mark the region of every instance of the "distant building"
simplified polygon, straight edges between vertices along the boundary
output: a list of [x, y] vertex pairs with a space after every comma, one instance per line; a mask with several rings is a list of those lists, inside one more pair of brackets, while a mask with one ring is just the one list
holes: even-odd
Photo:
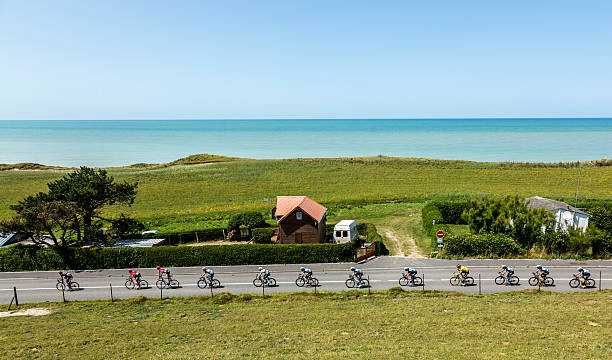
[[535, 196], [526, 199], [528, 209], [529, 208], [542, 208], [554, 215], [554, 222], [553, 227], [554, 231], [567, 231], [568, 228], [580, 229], [583, 233], [588, 226], [588, 222], [590, 215], [582, 210], [560, 201]]
[[316, 202], [306, 196], [278, 196], [276, 206], [272, 210], [272, 218], [278, 221], [279, 229], [277, 240], [278, 243], [290, 243], [294, 244], [317, 243], [324, 242], [325, 238], [326, 213], [327, 208]]
[[8, 246], [11, 245], [19, 243], [30, 238], [30, 235], [25, 233], [17, 232], [14, 232], [10, 233], [0, 233], [0, 247]]

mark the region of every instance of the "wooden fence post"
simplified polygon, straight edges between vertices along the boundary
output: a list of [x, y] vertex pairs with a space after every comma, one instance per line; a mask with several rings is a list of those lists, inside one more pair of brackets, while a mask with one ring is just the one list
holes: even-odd
[[65, 295], [65, 286], [62, 286], [62, 292], [63, 302], [66, 302]]
[[425, 288], [425, 276], [423, 272], [422, 277], [422, 290], [424, 294]]
[[112, 283], [109, 283], [110, 292], [111, 302], [114, 302], [113, 294]]
[[481, 288], [481, 275], [479, 272], [478, 277], [479, 281], [478, 279], [479, 292], [479, 295], [482, 295]]
[[368, 276], [368, 294], [371, 295], [371, 285], [369, 275]]
[[13, 288], [15, 303], [16, 306], [19, 306], [16, 287], [15, 285]]
[[601, 290], [602, 278], [602, 272], [600, 269], [599, 276], [599, 290]]

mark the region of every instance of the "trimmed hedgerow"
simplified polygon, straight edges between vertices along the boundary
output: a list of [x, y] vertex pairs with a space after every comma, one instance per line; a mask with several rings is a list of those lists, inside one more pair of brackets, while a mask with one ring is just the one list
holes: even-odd
[[271, 239], [274, 234], [274, 229], [268, 228], [256, 228], [252, 230], [252, 238], [254, 243], [259, 244], [269, 244], [271, 243]]
[[422, 210], [422, 219], [423, 227], [425, 231], [428, 235], [432, 235], [438, 229], [433, 225], [434, 219], [436, 225], [442, 224], [444, 223], [444, 219], [439, 209], [434, 203], [430, 202], [425, 205]]
[[445, 237], [443, 252], [449, 255], [474, 256], [503, 256], [520, 254], [522, 251], [520, 247], [514, 239], [506, 235], [500, 234], [492, 234], [469, 234], [453, 235]]
[[61, 269], [88, 270], [110, 268], [150, 267], [161, 266], [173, 267], [196, 266], [203, 264], [214, 266], [231, 265], [295, 263], [321, 263], [350, 261], [354, 260], [354, 248], [352, 243], [338, 245], [334, 244], [278, 244], [274, 245], [260, 244], [216, 245], [193, 247], [182, 247], [164, 246], [148, 248], [42, 248], [35, 246], [18, 246], [0, 249], [0, 271], [56, 270]]
[[440, 212], [442, 216], [443, 220], [445, 224], [451, 224], [464, 225], [468, 223], [462, 218], [463, 211], [471, 207], [471, 203], [468, 201], [433, 201], [432, 204], [436, 206]]

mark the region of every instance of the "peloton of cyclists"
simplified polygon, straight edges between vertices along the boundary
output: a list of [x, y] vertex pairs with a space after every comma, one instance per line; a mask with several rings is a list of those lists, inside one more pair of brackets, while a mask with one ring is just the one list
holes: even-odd
[[69, 272], [59, 271], [59, 274], [62, 281], [63, 281], [66, 286], [68, 291], [72, 291], [73, 290], [70, 283], [73, 277], [73, 275]]
[[129, 279], [135, 282], [138, 290], [139, 289], [141, 288], [140, 279], [141, 281], [141, 274], [139, 271], [135, 270], [129, 270]]
[[573, 275], [576, 276], [577, 276], [580, 282], [582, 288], [586, 288], [586, 282], [590, 277], [590, 271], [581, 267], [580, 267], [577, 269], [578, 273]]

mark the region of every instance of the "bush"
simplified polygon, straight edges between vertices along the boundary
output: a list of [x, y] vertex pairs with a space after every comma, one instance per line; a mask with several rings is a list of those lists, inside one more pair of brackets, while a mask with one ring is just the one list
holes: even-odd
[[436, 205], [432, 202], [425, 204], [422, 210], [422, 219], [423, 227], [427, 235], [433, 235], [434, 231], [434, 227], [433, 222], [435, 220], [436, 225], [442, 224], [444, 223], [444, 219], [440, 211]]
[[266, 228], [257, 228], [253, 229], [252, 234], [253, 242], [257, 244], [271, 244], [271, 239], [274, 234], [274, 229]]
[[472, 256], [503, 256], [520, 254], [522, 250], [515, 240], [506, 235], [498, 234], [467, 234], [446, 236], [444, 243], [443, 253], [451, 255]]
[[607, 257], [612, 256], [612, 233], [601, 233], [593, 237], [592, 242], [593, 255], [601, 257]]
[[237, 229], [243, 226], [247, 227], [250, 229], [258, 228], [262, 228], [267, 225], [263, 216], [261, 213], [254, 211], [247, 211], [232, 215], [228, 222], [228, 230]]
[[[370, 223], [361, 223], [357, 225], [359, 234], [366, 236], [368, 244], [369, 243], [377, 242], [377, 251], [376, 256], [384, 255], [388, 255], [389, 251], [384, 243], [382, 238], [378, 232], [376, 226]], [[355, 244], [355, 246], [361, 246], [363, 243], [360, 241]]]
[[166, 234], [153, 235], [152, 238], [166, 238], [169, 245], [174, 245], [183, 243], [200, 242], [214, 241], [223, 240], [223, 234], [224, 228], [211, 228], [207, 229], [201, 230], [194, 232], [186, 232]]
[[43, 248], [36, 246], [17, 246], [0, 249], [0, 271], [24, 271], [70, 269], [77, 270], [89, 270], [115, 268], [150, 268], [160, 265], [172, 267], [200, 266], [204, 264], [212, 266], [238, 265], [275, 264], [324, 263], [354, 261], [354, 250], [352, 242], [347, 244], [278, 244], [274, 245], [256, 244], [217, 245], [191, 247], [180, 247], [164, 246], [148, 248]]
[[590, 209], [589, 210], [591, 217], [589, 220], [589, 225], [595, 227], [600, 230], [608, 232], [612, 232], [612, 207], [597, 206]]
[[462, 217], [463, 211], [470, 208], [471, 205], [469, 201], [433, 201], [432, 204], [436, 206], [440, 212], [443, 220], [445, 224], [452, 224], [467, 225], [466, 221]]
[[569, 248], [570, 240], [570, 234], [563, 232], [551, 232], [540, 235], [538, 242], [548, 253], [562, 254], [567, 252]]

